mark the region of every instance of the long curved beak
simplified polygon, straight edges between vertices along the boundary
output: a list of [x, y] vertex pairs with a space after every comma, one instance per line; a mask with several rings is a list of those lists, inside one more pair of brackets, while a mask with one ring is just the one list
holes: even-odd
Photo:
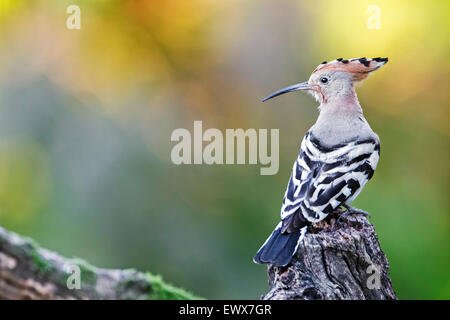
[[302, 82], [285, 88], [277, 91], [264, 98], [262, 101], [263, 102], [270, 99], [288, 92], [304, 90], [312, 90], [313, 88], [312, 86], [307, 83], [309, 82]]

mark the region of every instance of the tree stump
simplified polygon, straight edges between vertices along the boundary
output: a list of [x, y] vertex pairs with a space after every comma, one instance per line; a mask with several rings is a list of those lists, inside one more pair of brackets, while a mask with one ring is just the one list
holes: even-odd
[[356, 214], [341, 219], [337, 222], [336, 217], [332, 217], [309, 229], [291, 263], [285, 267], [268, 266], [269, 292], [260, 298], [267, 300], [284, 300], [288, 299], [311, 300], [352, 300], [369, 299], [374, 300], [397, 299], [388, 274], [389, 266], [387, 259], [382, 251], [376, 234], [373, 227], [364, 215]]

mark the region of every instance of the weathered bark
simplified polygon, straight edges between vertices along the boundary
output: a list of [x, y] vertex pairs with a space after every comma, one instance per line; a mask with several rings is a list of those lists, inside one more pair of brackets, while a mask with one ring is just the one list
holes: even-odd
[[[176, 288], [163, 282], [160, 277], [130, 269], [124, 270], [117, 270], [97, 268], [92, 266], [80, 259], [68, 259], [48, 250], [38, 247], [32, 240], [21, 237], [0, 227], [0, 299], [196, 299], [196, 297], [181, 289]], [[79, 270], [80, 278], [80, 289], [72, 287], [77, 284], [73, 277]]]
[[373, 227], [363, 215], [351, 215], [341, 219], [336, 225], [336, 219], [332, 218], [309, 230], [291, 264], [282, 268], [269, 265], [268, 271], [270, 291], [261, 299], [269, 300], [302, 299], [336, 300], [347, 299], [397, 299], [388, 274], [389, 266], [387, 259], [382, 251], [376, 234]]

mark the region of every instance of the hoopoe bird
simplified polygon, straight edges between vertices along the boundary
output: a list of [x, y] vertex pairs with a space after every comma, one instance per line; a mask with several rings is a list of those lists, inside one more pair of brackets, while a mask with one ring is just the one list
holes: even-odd
[[299, 83], [277, 91], [262, 100], [265, 101], [285, 93], [302, 90], [311, 93], [320, 104], [319, 109], [320, 113], [316, 122], [306, 134], [302, 141], [299, 154], [293, 166], [292, 172], [281, 207], [281, 220], [272, 233], [259, 250], [254, 258], [255, 263], [268, 263], [283, 267], [290, 263], [306, 233], [308, 226], [321, 221], [342, 207], [347, 210], [340, 216], [355, 213], [369, 215], [365, 212], [350, 206], [365, 185], [373, 175], [378, 163], [380, 152], [380, 141], [365, 119], [355, 91], [354, 84], [367, 78], [369, 74], [387, 63], [388, 58], [378, 58], [369, 59], [363, 58], [345, 60], [341, 58], [328, 62], [324, 61], [315, 69], [307, 82]]

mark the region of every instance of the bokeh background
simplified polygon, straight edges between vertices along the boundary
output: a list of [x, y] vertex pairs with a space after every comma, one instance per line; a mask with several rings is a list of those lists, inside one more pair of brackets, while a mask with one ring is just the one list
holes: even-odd
[[[383, 249], [389, 259], [393, 284], [400, 299], [450, 299], [449, 113], [450, 47], [450, 6], [448, 1], [362, 1], [210, 0], [122, 1], [0, 0], [0, 225], [34, 239], [40, 244], [64, 255], [81, 257], [98, 266], [113, 268], [132, 267], [163, 275], [164, 279], [206, 298], [259, 298], [267, 289], [266, 268], [252, 263], [253, 255], [278, 222], [281, 201], [301, 139], [318, 115], [316, 102], [309, 96], [293, 93], [262, 104], [260, 99], [273, 91], [307, 79], [314, 68], [322, 61], [338, 58], [388, 56], [389, 63], [369, 78], [357, 91], [367, 119], [383, 141], [381, 158], [376, 174], [354, 204], [370, 212]], [[280, 170], [276, 176], [260, 176], [259, 165], [173, 165], [170, 158], [172, 131], [177, 128], [193, 129], [193, 120], [202, 120], [204, 128], [280, 128]], [[81, 30], [68, 30], [66, 7], [75, 3], [81, 7]], [[381, 29], [368, 29], [366, 8], [376, 4], [381, 10]]]

